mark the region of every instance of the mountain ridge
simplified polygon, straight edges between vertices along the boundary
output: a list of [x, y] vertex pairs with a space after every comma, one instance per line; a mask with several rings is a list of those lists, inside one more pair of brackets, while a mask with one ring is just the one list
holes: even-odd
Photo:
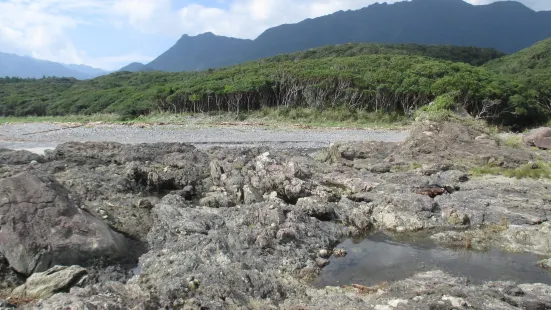
[[267, 29], [254, 40], [218, 36], [210, 32], [194, 36], [184, 35], [168, 50], [145, 66], [154, 70], [171, 72], [180, 71], [197, 71], [228, 66], [259, 59], [329, 45], [351, 43], [378, 43], [471, 46], [485, 48], [493, 48], [508, 54], [516, 52], [546, 38], [551, 36], [551, 11], [535, 11], [516, 1], [500, 1], [485, 5], [473, 5], [461, 0], [414, 0], [394, 3], [376, 3], [358, 10], [338, 11], [321, 17], [306, 19], [298, 23], [281, 25]]
[[84, 65], [65, 64], [44, 60], [37, 59], [29, 56], [22, 56], [14, 54], [0, 52], [0, 77], [7, 77], [32, 78], [41, 78], [45, 76], [66, 77], [80, 79], [90, 79], [109, 73], [103, 70]]

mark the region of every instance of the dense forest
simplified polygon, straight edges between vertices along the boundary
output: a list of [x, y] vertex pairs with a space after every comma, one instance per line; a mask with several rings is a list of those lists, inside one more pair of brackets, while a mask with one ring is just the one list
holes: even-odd
[[[507, 124], [527, 124], [546, 121], [551, 114], [548, 90], [539, 86], [549, 82], [549, 40], [517, 54], [497, 59], [501, 55], [493, 50], [443, 46], [351, 44], [321, 48], [294, 54], [278, 56], [221, 69], [182, 73], [146, 72], [119, 72], [86, 81], [63, 78], [25, 79], [10, 78], [0, 79], [0, 115], [6, 116], [117, 113], [125, 117], [131, 117], [158, 111], [178, 113], [183, 112], [199, 113], [211, 111], [241, 113], [266, 107], [294, 108], [299, 107], [325, 109], [346, 107], [351, 110], [394, 112], [410, 115], [419, 108], [432, 102], [439, 96], [451, 97], [473, 116]], [[488, 60], [492, 60], [484, 66], [472, 66]]]

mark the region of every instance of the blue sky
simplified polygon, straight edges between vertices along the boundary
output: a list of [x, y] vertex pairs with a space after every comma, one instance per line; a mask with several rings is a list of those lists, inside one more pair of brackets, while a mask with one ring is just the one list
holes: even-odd
[[[110, 70], [115, 70], [131, 62], [137, 61], [147, 63], [166, 50], [183, 34], [194, 35], [210, 31], [216, 34], [244, 38], [254, 38], [267, 28], [284, 23], [293, 23], [304, 19], [328, 14], [340, 10], [357, 9], [376, 2], [376, 0], [0, 0], [0, 52], [28, 55], [37, 58], [66, 63], [84, 64]], [[526, 5], [536, 10], [551, 10], [551, 0], [520, 0]], [[494, 0], [467, 0], [474, 4], [486, 4]], [[387, 0], [389, 3], [397, 1]]]

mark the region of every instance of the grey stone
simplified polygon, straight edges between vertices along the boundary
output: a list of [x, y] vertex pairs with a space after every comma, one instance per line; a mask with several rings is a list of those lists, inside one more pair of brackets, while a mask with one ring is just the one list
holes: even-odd
[[16, 288], [11, 294], [9, 300], [31, 300], [46, 299], [59, 292], [68, 292], [71, 287], [77, 285], [82, 285], [87, 275], [86, 269], [78, 266], [64, 267], [66, 266], [55, 266], [44, 272], [35, 273], [28, 278], [24, 284]]
[[21, 273], [29, 275], [35, 272], [45, 271], [51, 267], [60, 264], [77, 264], [97, 256], [112, 257], [120, 257], [126, 254], [128, 244], [124, 237], [109, 229], [105, 223], [80, 209], [69, 199], [67, 191], [53, 179], [46, 177], [41, 178], [30, 174], [22, 174], [15, 177], [0, 180], [0, 251], [9, 262], [11, 267]]

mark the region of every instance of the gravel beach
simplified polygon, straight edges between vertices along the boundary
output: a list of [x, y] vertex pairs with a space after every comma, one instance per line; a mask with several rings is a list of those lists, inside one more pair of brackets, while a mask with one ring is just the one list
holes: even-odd
[[372, 141], [399, 142], [405, 140], [408, 132], [393, 130], [352, 129], [313, 129], [281, 128], [262, 126], [212, 126], [158, 125], [147, 126], [109, 125], [89, 125], [73, 128], [79, 125], [43, 123], [28, 123], [24, 124], [6, 124], [0, 126], [0, 148], [24, 149], [39, 153], [46, 149], [51, 149], [64, 142], [116, 142], [128, 144], [164, 142], [179, 142], [188, 143], [200, 148], [206, 148], [214, 146], [238, 146], [242, 147], [255, 146], [266, 146], [281, 149], [297, 148], [304, 149], [312, 149], [326, 147], [335, 142]]

